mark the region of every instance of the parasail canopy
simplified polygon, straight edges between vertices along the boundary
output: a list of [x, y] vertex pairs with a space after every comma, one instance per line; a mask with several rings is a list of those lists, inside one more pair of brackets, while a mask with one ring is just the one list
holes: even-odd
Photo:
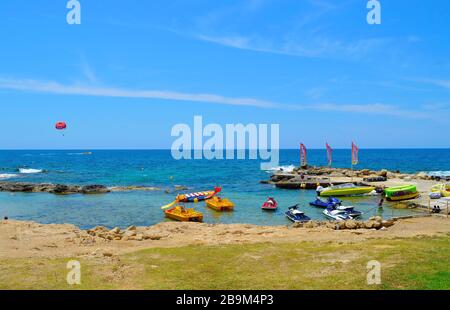
[[56, 129], [59, 130], [65, 130], [67, 128], [67, 124], [64, 122], [57, 122], [55, 126]]

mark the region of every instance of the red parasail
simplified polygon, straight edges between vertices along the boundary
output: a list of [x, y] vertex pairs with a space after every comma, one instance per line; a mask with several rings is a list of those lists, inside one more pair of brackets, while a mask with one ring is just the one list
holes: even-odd
[[57, 124], [56, 122], [55, 128], [58, 130], [65, 130], [67, 128], [67, 124], [64, 122], [58, 122]]

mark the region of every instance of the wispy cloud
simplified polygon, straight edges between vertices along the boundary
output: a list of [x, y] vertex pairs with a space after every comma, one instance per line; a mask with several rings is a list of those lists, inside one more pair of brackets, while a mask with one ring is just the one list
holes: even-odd
[[419, 79], [421, 80], [417, 80], [417, 81], [425, 83], [430, 84], [441, 87], [448, 89], [450, 89], [450, 80], [434, 79]]
[[375, 38], [363, 39], [350, 42], [345, 42], [337, 40], [333, 40], [323, 37], [319, 37], [301, 41], [308, 44], [299, 42], [299, 40], [288, 37], [281, 41], [275, 42], [259, 36], [245, 36], [241, 35], [219, 36], [200, 34], [192, 34], [191, 37], [195, 39], [228, 47], [233, 48], [251, 51], [291, 56], [306, 57], [340, 58], [345, 57], [354, 57], [359, 58], [374, 50], [378, 50], [380, 47], [385, 46], [394, 39], [388, 38]]
[[65, 85], [57, 82], [49, 81], [25, 80], [0, 79], [0, 89], [46, 93], [64, 95], [75, 95], [101, 97], [135, 98], [148, 99], [157, 99], [181, 101], [199, 102], [241, 106], [250, 106], [262, 108], [275, 108], [279, 106], [275, 103], [251, 98], [233, 98], [212, 94], [205, 94], [201, 93], [197, 94], [168, 91], [154, 90], [133, 90], [120, 88], [104, 87], [98, 87], [86, 85]]
[[[395, 40], [397, 44], [401, 42], [411, 42], [404, 38], [376, 37], [356, 37], [348, 40], [348, 36], [340, 38], [336, 36], [335, 26], [328, 23], [329, 17], [345, 12], [345, 8], [354, 3], [354, 0], [340, 2], [321, 0], [310, 0], [303, 2], [294, 2], [289, 4], [289, 10], [294, 11], [287, 15], [286, 19], [275, 22], [267, 20], [266, 15], [270, 10], [278, 10], [288, 5], [274, 1], [252, 0], [242, 2], [238, 5], [226, 6], [211, 11], [197, 17], [192, 22], [186, 22], [182, 25], [163, 28], [179, 35], [201, 41], [226, 47], [256, 52], [301, 57], [317, 58], [348, 59], [361, 59], [370, 53], [386, 52], [385, 47]], [[259, 23], [259, 28], [247, 27], [249, 22]]]
[[382, 104], [378, 103], [374, 104], [342, 104], [330, 103], [308, 104], [286, 104], [253, 98], [239, 97], [228, 97], [216, 94], [200, 93], [185, 93], [169, 91], [155, 90], [138, 90], [110, 87], [101, 87], [86, 85], [65, 85], [61, 83], [50, 81], [8, 79], [0, 79], [0, 89], [24, 92], [33, 92], [60, 95], [69, 95], [99, 97], [153, 99], [157, 99], [186, 102], [194, 102], [238, 106], [244, 106], [269, 109], [302, 110], [311, 110], [325, 112], [338, 112], [381, 115], [393, 116], [411, 118], [427, 118], [431, 115], [423, 111], [418, 111], [406, 110], [394, 105]]
[[422, 111], [406, 110], [402, 109], [397, 106], [386, 104], [377, 103], [373, 104], [346, 104], [342, 105], [334, 104], [317, 104], [308, 108], [314, 108], [315, 110], [326, 111], [330, 112], [331, 111], [338, 112], [359, 113], [366, 114], [383, 115], [412, 118], [427, 118], [431, 117], [431, 115]]
[[84, 77], [91, 83], [98, 83], [98, 79], [94, 71], [90, 65], [86, 62], [82, 62], [81, 67]]

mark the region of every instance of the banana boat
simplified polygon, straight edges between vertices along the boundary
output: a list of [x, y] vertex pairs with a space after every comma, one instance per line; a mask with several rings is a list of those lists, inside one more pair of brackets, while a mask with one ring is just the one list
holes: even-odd
[[392, 187], [385, 189], [385, 195], [388, 201], [399, 201], [413, 199], [417, 198], [420, 195], [417, 189], [416, 185], [405, 185], [401, 186]]
[[178, 203], [196, 203], [198, 202], [207, 200], [212, 198], [221, 192], [222, 188], [220, 187], [215, 187], [213, 191], [196, 192], [196, 193], [181, 194], [177, 196], [175, 200], [171, 203], [160, 208], [163, 209], [167, 209], [173, 206]]

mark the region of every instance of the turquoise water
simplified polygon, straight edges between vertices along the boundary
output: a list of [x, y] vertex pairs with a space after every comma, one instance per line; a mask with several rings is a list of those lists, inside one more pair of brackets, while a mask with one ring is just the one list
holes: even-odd
[[[314, 191], [293, 191], [277, 189], [270, 185], [259, 184], [259, 180], [267, 180], [271, 172], [260, 170], [260, 162], [252, 160], [228, 160], [224, 161], [190, 160], [173, 161], [169, 151], [94, 151], [91, 155], [84, 155], [82, 151], [0, 151], [0, 181], [44, 182], [70, 184], [103, 184], [108, 186], [141, 185], [158, 187], [162, 190], [149, 192], [120, 192], [96, 196], [73, 195], [69, 196], [59, 196], [42, 193], [0, 193], [0, 215], [20, 220], [32, 220], [44, 223], [71, 223], [84, 228], [90, 228], [97, 225], [103, 225], [108, 227], [136, 225], [151, 225], [165, 220], [160, 206], [172, 201], [176, 193], [166, 194], [165, 189], [173, 190], [175, 185], [187, 186], [189, 191], [208, 190], [217, 185], [223, 186], [222, 196], [229, 198], [236, 203], [236, 211], [231, 213], [218, 213], [205, 207], [203, 203], [198, 204], [198, 209], [205, 213], [205, 222], [214, 223], [246, 223], [264, 225], [280, 225], [289, 224], [283, 213], [287, 207], [299, 203], [308, 216], [314, 219], [323, 219], [322, 210], [307, 205], [316, 197]], [[450, 170], [450, 150], [360, 150], [360, 168], [400, 170], [404, 172], [416, 172], [421, 171], [442, 173]], [[346, 198], [345, 205], [355, 205], [359, 209], [366, 212], [366, 218], [376, 213], [377, 197]], [[286, 166], [299, 163], [299, 152], [295, 150], [282, 150], [280, 154], [280, 165]], [[334, 155], [334, 165], [338, 167], [349, 167], [350, 150], [335, 150]], [[269, 195], [277, 199], [281, 207], [276, 213], [261, 212], [260, 206]], [[326, 150], [310, 150], [309, 155], [309, 163], [315, 165], [326, 165]], [[412, 211], [395, 209], [387, 207], [382, 215], [387, 217], [407, 214]]]

